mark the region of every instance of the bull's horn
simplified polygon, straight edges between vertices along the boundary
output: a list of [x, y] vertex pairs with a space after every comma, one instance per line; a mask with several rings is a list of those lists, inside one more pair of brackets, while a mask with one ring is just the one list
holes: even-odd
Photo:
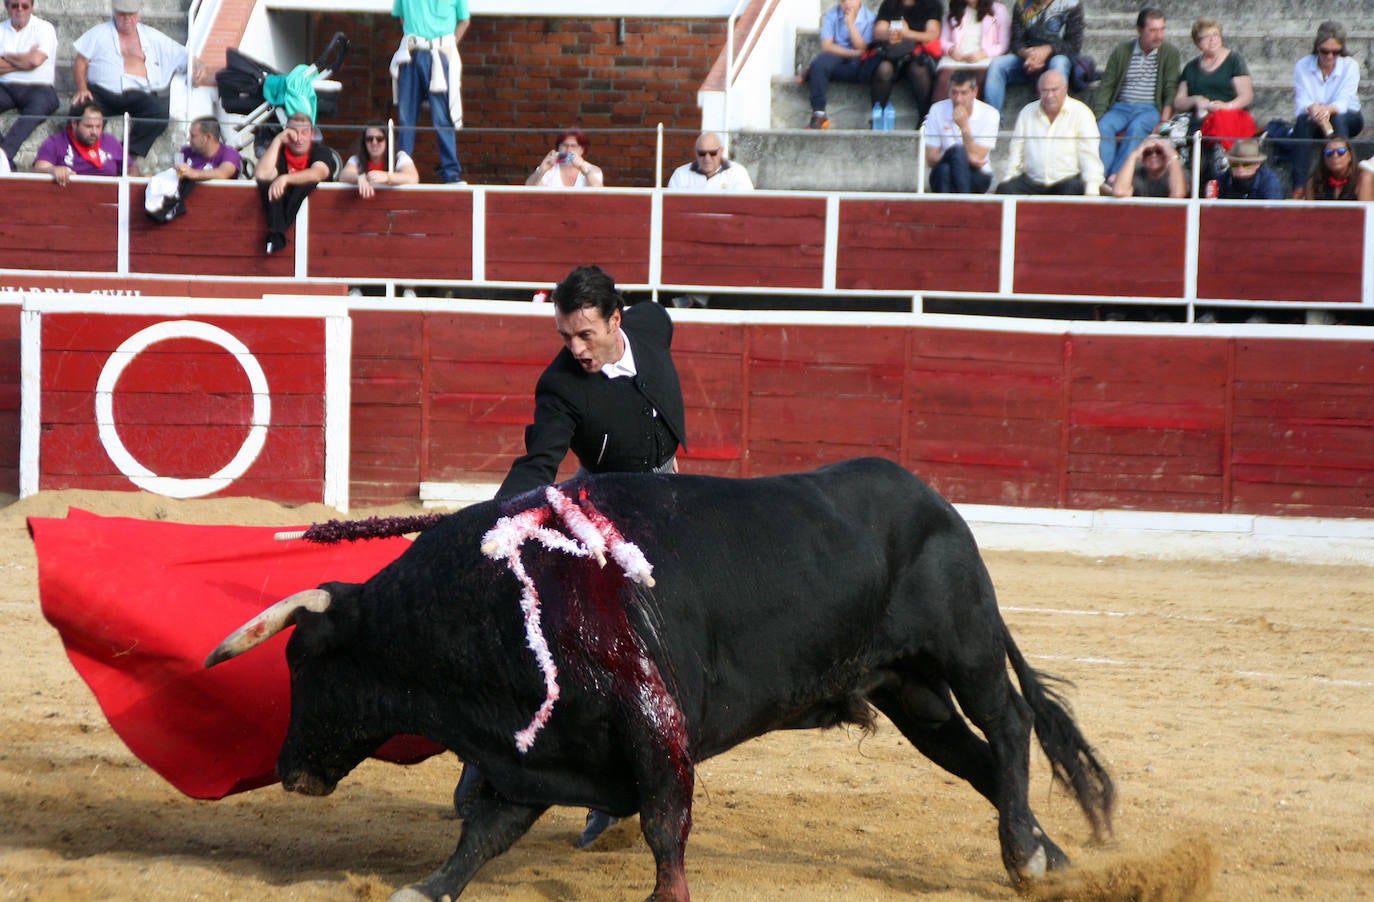
[[294, 622], [295, 612], [302, 608], [319, 613], [327, 610], [332, 600], [329, 592], [322, 589], [313, 589], [299, 592], [276, 603], [233, 632], [207, 657], [204, 666], [208, 668], [242, 654], [272, 637]]

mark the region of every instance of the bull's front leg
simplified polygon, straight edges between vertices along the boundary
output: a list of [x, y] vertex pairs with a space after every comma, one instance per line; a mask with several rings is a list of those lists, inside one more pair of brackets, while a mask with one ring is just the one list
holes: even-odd
[[689, 750], [685, 720], [675, 700], [669, 693], [655, 665], [645, 657], [640, 662], [636, 697], [626, 723], [630, 740], [640, 799], [641, 830], [656, 862], [656, 884], [649, 902], [688, 902], [690, 897], [685, 870], [685, 848], [691, 825], [691, 810], [694, 787], [694, 769]]
[[470, 800], [459, 842], [453, 855], [422, 882], [404, 888], [391, 895], [389, 902], [440, 902], [458, 897], [484, 864], [506, 851], [523, 836], [547, 809], [544, 805], [532, 806], [516, 804], [496, 797], [483, 780]]

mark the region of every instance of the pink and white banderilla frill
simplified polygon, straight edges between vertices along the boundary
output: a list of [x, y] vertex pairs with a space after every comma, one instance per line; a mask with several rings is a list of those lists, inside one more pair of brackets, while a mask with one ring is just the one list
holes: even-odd
[[[520, 753], [528, 752], [540, 730], [547, 723], [559, 694], [557, 667], [542, 631], [539, 596], [533, 581], [524, 568], [520, 553], [525, 541], [536, 540], [551, 550], [561, 550], [572, 556], [593, 558], [604, 568], [608, 552], [629, 579], [647, 587], [653, 587], [652, 567], [637, 546], [625, 540], [617, 528], [584, 496], [576, 503], [552, 485], [545, 489], [546, 506], [540, 505], [501, 519], [482, 537], [482, 554], [495, 561], [503, 560], [522, 585], [521, 604], [528, 647], [533, 652], [544, 679], [546, 697], [528, 725], [514, 735]], [[567, 534], [548, 524], [560, 520]]]

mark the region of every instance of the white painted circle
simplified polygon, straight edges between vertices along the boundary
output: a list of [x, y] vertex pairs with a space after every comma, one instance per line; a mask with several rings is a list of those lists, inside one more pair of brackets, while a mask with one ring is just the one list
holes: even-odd
[[[265, 444], [271, 412], [269, 387], [263, 369], [247, 347], [230, 333], [218, 327], [202, 322], [183, 320], [157, 323], [140, 331], [126, 340], [110, 355], [97, 381], [95, 398], [96, 418], [100, 439], [107, 453], [120, 472], [141, 488], [160, 495], [178, 498], [201, 497], [228, 486], [253, 464]], [[249, 434], [235, 456], [227, 465], [208, 477], [190, 479], [160, 476], [151, 471], [132, 456], [119, 437], [113, 414], [113, 392], [124, 369], [143, 351], [151, 345], [174, 338], [192, 338], [215, 344], [234, 356], [248, 377], [253, 395], [253, 407]]]

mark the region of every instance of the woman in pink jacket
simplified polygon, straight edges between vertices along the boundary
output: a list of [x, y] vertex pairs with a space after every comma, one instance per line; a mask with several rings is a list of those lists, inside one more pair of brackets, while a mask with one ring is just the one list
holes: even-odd
[[937, 83], [933, 99], [940, 100], [948, 98], [949, 80], [954, 69], [963, 68], [976, 70], [980, 92], [990, 62], [993, 58], [1007, 53], [1011, 38], [1011, 20], [1006, 5], [992, 0], [950, 0], [948, 16], [943, 20], [941, 38], [943, 53], [937, 72]]

